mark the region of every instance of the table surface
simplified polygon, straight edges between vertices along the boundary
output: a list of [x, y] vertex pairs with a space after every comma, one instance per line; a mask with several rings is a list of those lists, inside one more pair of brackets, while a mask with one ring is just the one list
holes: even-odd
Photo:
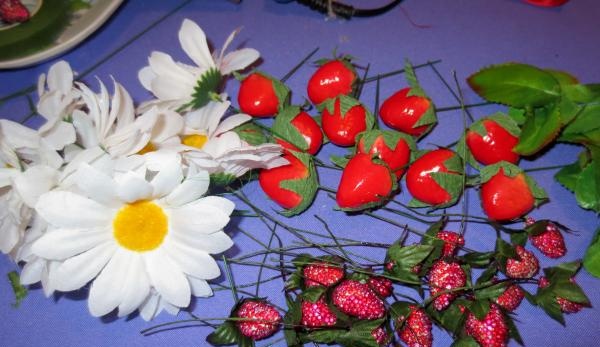
[[[454, 86], [452, 76], [456, 74], [467, 103], [480, 101], [466, 85], [465, 78], [485, 65], [515, 61], [571, 72], [585, 83], [600, 82], [600, 46], [597, 38], [600, 33], [600, 3], [596, 0], [576, 0], [554, 9], [535, 7], [518, 0], [406, 0], [401, 6], [382, 16], [367, 19], [331, 20], [296, 3], [284, 5], [271, 0], [247, 0], [238, 5], [225, 0], [183, 1], [131, 0], [126, 2], [102, 28], [83, 43], [63, 56], [33, 67], [0, 72], [0, 98], [32, 85], [58, 59], [67, 60], [76, 72], [84, 72], [111, 53], [117, 52], [81, 78], [90, 86], [97, 89], [96, 75], [109, 85], [111, 75], [125, 86], [138, 103], [151, 97], [137, 81], [137, 71], [146, 64], [148, 55], [154, 50], [167, 52], [178, 60], [187, 61], [176, 37], [183, 18], [191, 18], [203, 28], [214, 47], [219, 48], [232, 29], [243, 28], [233, 45], [257, 48], [263, 57], [259, 69], [281, 77], [315, 47], [320, 47], [317, 57], [327, 57], [334, 50], [354, 56], [360, 66], [370, 65], [370, 75], [401, 68], [406, 57], [416, 64], [442, 59], [435, 67]], [[120, 319], [113, 315], [97, 319], [88, 315], [85, 290], [45, 298], [40, 288], [33, 287], [19, 308], [12, 308], [13, 296], [8, 280], [0, 280], [0, 344], [7, 346], [203, 346], [210, 329], [197, 326], [167, 330], [148, 336], [141, 335], [139, 331], [157, 324], [190, 318], [184, 311], [176, 317], [164, 313], [152, 322], [146, 322], [136, 315]], [[566, 317], [567, 327], [563, 327], [549, 318], [538, 308], [524, 302], [517, 312], [518, 327], [528, 346], [592, 346], [600, 337], [598, 309], [592, 308]], [[549, 193], [551, 202], [530, 213], [537, 219], [552, 218], [579, 232], [566, 237], [569, 252], [560, 262], [580, 259], [598, 225], [597, 215], [578, 207], [572, 194], [553, 181], [554, 171], [539, 171], [531, 174]], [[323, 226], [313, 216], [323, 217], [336, 235], [361, 240], [392, 242], [400, 235], [400, 229], [363, 216], [347, 216], [332, 209], [335, 202], [322, 190], [309, 212], [286, 222], [324, 233]], [[239, 231], [239, 227], [252, 232], [256, 238], [268, 244], [271, 233], [255, 218], [234, 219], [227, 230], [237, 244], [225, 254], [234, 258], [261, 247]], [[422, 149], [451, 143], [462, 131], [461, 112], [439, 113], [440, 122], [434, 131], [418, 144]], [[212, 298], [195, 300], [190, 310], [199, 317], [225, 317], [233, 304], [231, 293], [221, 289]], [[420, 81], [438, 107], [453, 106], [458, 103], [430, 67], [417, 70]], [[572, 161], [581, 148], [563, 145], [552, 148], [534, 161], [522, 160], [521, 166], [527, 168], [565, 164]], [[467, 246], [481, 250], [490, 249], [494, 236], [491, 229], [479, 225], [467, 225]], [[28, 113], [27, 98], [19, 97], [0, 105], [0, 117], [21, 121]], [[294, 92], [293, 101], [301, 104], [305, 95], [305, 84], [314, 67], [307, 63], [287, 83]], [[594, 307], [600, 307], [599, 281], [582, 270], [577, 280], [586, 291]], [[266, 210], [277, 210], [254, 181], [243, 188], [251, 200]], [[275, 280], [260, 286], [259, 294], [282, 305], [282, 281]], [[239, 286], [256, 280], [258, 267], [232, 266], [235, 281]], [[381, 81], [380, 96], [385, 98], [406, 84], [402, 75]], [[321, 184], [331, 188], [337, 184], [340, 173], [320, 170]], [[481, 214], [476, 190], [467, 192], [470, 214]], [[362, 99], [367, 106], [374, 107], [375, 84], [365, 85]], [[451, 345], [451, 338], [436, 329], [434, 346]], [[6, 257], [0, 257], [0, 274], [19, 268]], [[472, 115], [478, 118], [495, 111], [497, 107], [471, 108]], [[344, 152], [330, 145], [321, 151], [319, 158], [326, 160], [330, 154]], [[381, 250], [360, 250], [363, 256], [382, 260]], [[231, 80], [226, 87], [235, 104], [238, 84]], [[358, 7], [385, 3], [385, 1], [350, 1]], [[33, 117], [25, 123], [32, 127], [39, 126], [41, 119]], [[294, 238], [280, 229], [284, 242], [292, 243]], [[538, 254], [544, 267], [557, 264]], [[399, 200], [409, 200], [403, 185]], [[227, 279], [222, 276], [213, 283], [227, 285]], [[424, 229], [423, 225], [410, 221], [412, 227]], [[259, 345], [281, 338], [280, 334]], [[254, 286], [244, 289], [254, 293]], [[285, 344], [280, 339], [275, 346]]]

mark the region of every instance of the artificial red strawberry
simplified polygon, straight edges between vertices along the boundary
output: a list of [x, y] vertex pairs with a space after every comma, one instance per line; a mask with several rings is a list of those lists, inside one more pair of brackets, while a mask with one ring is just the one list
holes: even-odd
[[[556, 297], [556, 301], [560, 307], [562, 312], [567, 313], [576, 313], [585, 307], [585, 305], [571, 301], [561, 297]], [[550, 285], [549, 281], [546, 277], [542, 276], [539, 280], [538, 284], [540, 288], [544, 288]], [[575, 283], [574, 279], [572, 278], [569, 280], [573, 283]]]
[[343, 171], [336, 195], [336, 200], [339, 207], [343, 209], [352, 210], [356, 210], [363, 209], [379, 205], [385, 201], [396, 187], [396, 179], [394, 175], [385, 164], [378, 162], [369, 154], [358, 153], [349, 160]]
[[398, 328], [398, 334], [401, 340], [409, 347], [431, 347], [433, 339], [432, 332], [432, 324], [430, 319], [423, 309], [416, 306], [410, 306], [411, 311], [408, 317], [399, 317], [397, 322]]
[[[494, 165], [485, 167], [481, 172], [483, 182], [480, 192], [483, 210], [491, 220], [502, 221], [512, 220], [520, 217], [529, 211], [540, 201], [545, 200], [545, 193], [533, 183], [528, 182], [527, 178], [520, 168], [506, 162], [501, 162]], [[484, 180], [483, 176], [488, 176]]]
[[303, 111], [298, 106], [289, 106], [282, 109], [278, 114], [272, 127], [277, 142], [285, 149], [297, 151], [304, 151], [314, 156], [319, 150], [323, 141], [323, 134], [319, 125], [309, 114]]
[[444, 291], [462, 287], [466, 285], [466, 276], [463, 270], [459, 264], [455, 262], [450, 262], [443, 260], [439, 260], [434, 262], [429, 272], [429, 277], [430, 295], [435, 298], [433, 302], [434, 308], [439, 311], [447, 308], [450, 304], [457, 296], [457, 292], [450, 292], [439, 294]]
[[430, 128], [432, 124], [427, 124], [419, 125], [421, 119], [431, 107], [431, 103], [429, 99], [423, 96], [411, 95], [411, 88], [405, 88], [400, 90], [385, 100], [380, 108], [379, 113], [381, 118], [386, 125], [392, 128], [417, 137], [422, 135]]
[[330, 99], [323, 104], [321, 123], [323, 131], [332, 143], [341, 146], [353, 146], [356, 142], [356, 136], [360, 133], [372, 127], [374, 121], [372, 116], [362, 104], [357, 100], [347, 96], [342, 95], [334, 99]]
[[311, 102], [316, 105], [320, 104], [326, 100], [341, 95], [346, 95], [350, 94], [357, 79], [357, 76], [353, 68], [348, 59], [343, 58], [329, 61], [323, 64], [318, 68], [308, 81], [307, 90], [308, 96]]
[[263, 339], [272, 335], [278, 330], [282, 318], [278, 311], [271, 305], [263, 301], [255, 300], [245, 300], [240, 306], [236, 313], [237, 318], [247, 319], [244, 321], [236, 321], [236, 325], [240, 331], [242, 335], [248, 337], [253, 340], [258, 340]]
[[520, 279], [527, 279], [533, 277], [539, 270], [539, 264], [538, 260], [533, 253], [527, 250], [523, 247], [518, 244], [515, 248], [518, 258], [513, 258], [507, 259], [506, 264], [506, 275], [511, 278]]
[[301, 324], [308, 328], [312, 328], [332, 326], [336, 324], [337, 320], [336, 316], [330, 309], [326, 303], [323, 298], [321, 298], [314, 303], [306, 300], [301, 302]]
[[317, 285], [329, 287], [336, 284], [343, 279], [345, 273], [342, 267], [331, 264], [324, 262], [320, 262], [318, 263], [310, 264], [305, 266], [302, 270], [305, 282], [305, 287], [319, 286]]
[[370, 277], [367, 282], [371, 289], [378, 295], [383, 298], [391, 296], [393, 290], [393, 286], [392, 281], [384, 277], [376, 276], [374, 277]]
[[351, 316], [354, 316], [360, 319], [377, 319], [382, 317], [386, 314], [384, 303], [371, 289], [368, 284], [353, 280], [345, 280], [335, 288], [332, 294], [333, 304], [343, 312]]
[[521, 303], [523, 299], [525, 294], [518, 284], [511, 285], [497, 298], [496, 303], [507, 311], [510, 312], [514, 311]]
[[371, 336], [375, 339], [376, 343], [380, 346], [386, 346], [389, 344], [390, 336], [382, 326], [379, 326], [371, 332]]
[[358, 138], [357, 153], [366, 153], [375, 155], [380, 159], [385, 162], [388, 167], [393, 171], [397, 178], [401, 177], [405, 171], [410, 161], [411, 152], [415, 149], [414, 141], [409, 136], [404, 136], [400, 133], [391, 131], [373, 130], [360, 134]]
[[406, 173], [406, 180], [407, 188], [413, 197], [420, 202], [431, 205], [442, 205], [449, 204], [456, 200], [462, 190], [462, 161], [456, 153], [447, 149], [437, 149], [424, 154], [412, 163]]
[[444, 241], [444, 245], [442, 251], [442, 257], [448, 257], [453, 256], [458, 248], [464, 246], [465, 242], [463, 236], [455, 232], [449, 231], [439, 231], [436, 236], [439, 240], [440, 239]]
[[[566, 255], [566, 245], [563, 236], [554, 223], [548, 222], [545, 231], [536, 235], [530, 235], [529, 238], [533, 246], [535, 247], [547, 257], [556, 259]], [[531, 225], [535, 222], [532, 218], [528, 217], [526, 221], [526, 225]]]
[[503, 347], [507, 345], [509, 334], [509, 329], [505, 318], [500, 308], [496, 304], [490, 303], [490, 308], [486, 316], [480, 321], [476, 316], [469, 312], [465, 325], [467, 333], [477, 341], [481, 347]]
[[[485, 118], [473, 124], [466, 133], [466, 144], [474, 158], [479, 162], [485, 165], [490, 165], [502, 161], [506, 161], [514, 164], [519, 161], [519, 155], [513, 151], [514, 147], [518, 144], [518, 127], [508, 116], [496, 115], [489, 118]], [[512, 133], [498, 122], [502, 123], [514, 133]]]
[[28, 9], [22, 4], [20, 0], [0, 0], [0, 20], [6, 23], [21, 23], [27, 21], [30, 17], [30, 13]]
[[570, 0], [525, 0], [527, 3], [538, 6], [547, 7], [557, 7], [562, 5], [569, 1]]
[[283, 153], [283, 158], [289, 161], [289, 164], [270, 169], [265, 169], [261, 170], [258, 177], [260, 186], [267, 196], [284, 208], [289, 210], [283, 213], [290, 216], [301, 212], [309, 207], [316, 194], [318, 186], [315, 170], [310, 155], [304, 153], [287, 151]]
[[284, 103], [289, 91], [282, 83], [267, 75], [259, 72], [254, 72], [243, 79], [240, 85], [238, 96], [238, 103], [241, 111], [249, 115], [257, 117], [265, 117], [274, 116], [277, 112], [282, 103]]

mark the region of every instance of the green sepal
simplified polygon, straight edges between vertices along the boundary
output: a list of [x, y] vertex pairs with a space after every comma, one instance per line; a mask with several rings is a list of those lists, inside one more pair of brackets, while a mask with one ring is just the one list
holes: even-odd
[[552, 74], [533, 66], [519, 63], [507, 63], [503, 64], [489, 66], [470, 76], [467, 80], [468, 83], [475, 92], [486, 100], [519, 108], [542, 106], [555, 101], [559, 99], [561, 95], [560, 84]]
[[490, 165], [483, 167], [480, 172], [480, 180], [482, 184], [487, 182], [493, 177], [502, 169], [505, 176], [513, 178], [519, 174], [524, 173], [521, 168], [511, 163], [504, 161], [500, 161], [500, 162]]
[[469, 148], [466, 143], [466, 131], [461, 137], [457, 143], [456, 148], [456, 153], [460, 156], [472, 167], [478, 170], [480, 170], [481, 167], [472, 154], [471, 150]]
[[298, 289], [302, 287], [303, 281], [303, 277], [297, 272], [295, 272], [288, 276], [286, 283], [285, 281], [285, 289], [288, 290]]
[[244, 141], [253, 146], [257, 146], [269, 142], [267, 137], [261, 127], [257, 125], [253, 122], [247, 122], [234, 128], [233, 131]]
[[379, 347], [379, 345], [371, 333], [374, 330], [383, 324], [386, 319], [371, 320], [361, 320], [354, 323], [350, 329], [337, 337], [336, 342], [345, 347]]
[[508, 326], [509, 334], [509, 338], [512, 339], [517, 343], [522, 346], [524, 346], [524, 342], [518, 330], [518, 329], [514, 323], [514, 320], [509, 316], [505, 315], [505, 317], [504, 318]]
[[490, 303], [488, 300], [482, 299], [483, 300], [478, 300], [470, 301], [464, 306], [479, 320], [483, 320], [488, 313], [490, 309]]
[[19, 274], [15, 271], [10, 271], [7, 275], [9, 281], [15, 298], [15, 302], [11, 305], [15, 308], [18, 308], [22, 302], [26, 297], [28, 293], [27, 289], [20, 283], [20, 278]]
[[411, 199], [407, 205], [408, 207], [415, 208], [428, 208], [432, 207], [431, 205], [420, 201], [414, 198], [412, 199]]
[[291, 124], [293, 120], [301, 111], [300, 107], [296, 106], [286, 106], [278, 113], [272, 126], [273, 133], [290, 143], [302, 151], [308, 150], [309, 144], [296, 127]]
[[301, 304], [299, 299], [293, 300], [287, 295], [286, 300], [288, 309], [283, 318], [283, 322], [284, 326], [283, 332], [284, 336], [287, 346], [292, 347], [298, 347], [302, 345], [297, 332], [294, 326], [300, 324], [302, 315], [301, 308]]
[[447, 331], [453, 335], [458, 335], [462, 329], [464, 325], [467, 315], [462, 313], [459, 307], [460, 306], [466, 307], [470, 302], [461, 298], [454, 300], [450, 306], [444, 310], [440, 311], [435, 310], [434, 305], [427, 305], [426, 312], [433, 318], [432, 320], [439, 323], [439, 327]]
[[595, 235], [590, 244], [585, 254], [583, 261], [583, 265], [586, 270], [592, 275], [596, 277], [600, 278], [600, 227], [596, 231]]
[[189, 108], [193, 110], [198, 109], [206, 105], [213, 99], [213, 95], [218, 93], [222, 80], [222, 76], [220, 72], [217, 68], [208, 68], [199, 78], [196, 83], [192, 96], [192, 100], [186, 105], [182, 106], [182, 110], [185, 110]]
[[528, 233], [524, 232], [515, 232], [510, 234], [510, 239], [512, 244], [516, 246], [516, 245], [525, 246], [526, 243], [528, 239]]
[[361, 106], [365, 110], [366, 120], [366, 130], [372, 129], [375, 123], [375, 119], [372, 113], [358, 100], [350, 96], [342, 94], [335, 98], [331, 98], [326, 100], [321, 104], [317, 105], [317, 109], [321, 112], [327, 111], [329, 114], [334, 115], [335, 113], [335, 105], [339, 100], [340, 108], [340, 115], [341, 119], [344, 119], [348, 111], [352, 108], [357, 106]]
[[303, 299], [314, 303], [318, 301], [323, 295], [327, 290], [327, 287], [318, 285], [320, 286], [312, 286], [303, 290], [302, 294], [299, 296]]
[[289, 151], [289, 153], [301, 161], [308, 171], [307, 177], [299, 179], [282, 180], [279, 185], [283, 189], [290, 190], [301, 196], [302, 200], [299, 205], [291, 209], [287, 209], [281, 212], [282, 215], [289, 217], [299, 214], [306, 210], [312, 203], [317, 193], [319, 184], [318, 182], [318, 178], [314, 163], [311, 155], [304, 153], [293, 151]]
[[477, 268], [483, 268], [488, 266], [494, 258], [495, 252], [468, 252], [458, 258], [463, 262]]
[[389, 149], [393, 151], [397, 145], [400, 140], [404, 140], [410, 149], [412, 154], [416, 149], [416, 145], [414, 139], [410, 136], [406, 134], [396, 131], [375, 129], [371, 129], [363, 132], [357, 135], [356, 139], [357, 147], [359, 142], [363, 141], [362, 142], [365, 149], [365, 153], [369, 153], [371, 150], [375, 142], [378, 138], [382, 137], [385, 144]]
[[414, 96], [418, 97], [425, 98], [429, 101], [429, 106], [423, 115], [413, 124], [412, 128], [415, 128], [426, 125], [430, 127], [421, 135], [421, 137], [428, 133], [437, 122], [437, 116], [435, 112], [435, 107], [433, 103], [422, 88], [419, 83], [415, 72], [410, 62], [407, 58], [405, 61], [405, 77], [410, 87], [410, 89], [406, 96]]
[[216, 186], [217, 187], [224, 187], [228, 186], [236, 180], [237, 178], [235, 175], [226, 173], [224, 172], [220, 172], [222, 173], [218, 173], [210, 174], [210, 183], [212, 187]]
[[498, 124], [512, 135], [516, 137], [520, 136], [521, 130], [515, 120], [506, 114], [501, 112], [496, 113], [481, 119], [472, 124], [469, 129], [477, 133], [482, 136], [487, 135], [487, 131], [483, 123], [486, 120], [490, 120], [495, 122]]
[[564, 298], [568, 300], [588, 306], [590, 305], [590, 302], [583, 290], [575, 283], [571, 281], [581, 267], [581, 261], [575, 261], [573, 262], [563, 263], [553, 267], [544, 269], [544, 273], [551, 285], [543, 289], [549, 289], [555, 296]]
[[499, 283], [493, 284], [487, 287], [479, 289], [475, 291], [475, 297], [479, 300], [483, 300], [485, 299], [494, 301], [505, 291], [509, 284], [508, 282], [501, 282]]
[[241, 333], [233, 321], [226, 321], [221, 324], [211, 333], [207, 336], [206, 340], [211, 344], [217, 346], [228, 345], [232, 345], [236, 344], [240, 347], [249, 347], [254, 345], [251, 339], [241, 334]]
[[461, 338], [454, 341], [450, 347], [478, 347], [480, 346], [473, 337], [469, 336], [464, 336], [466, 337], [461, 337]]
[[564, 123], [561, 117], [560, 108], [558, 104], [549, 104], [545, 106], [537, 108], [527, 115], [527, 119], [523, 125], [518, 144], [514, 147], [514, 151], [522, 155], [532, 155], [538, 152], [547, 145], [557, 138]]
[[537, 206], [548, 201], [548, 197], [547, 194], [544, 189], [539, 186], [535, 180], [528, 175], [524, 173], [525, 180], [535, 200], [535, 201], [534, 205]]
[[451, 200], [445, 203], [438, 205], [432, 205], [432, 207], [436, 209], [448, 207], [454, 205], [458, 200], [463, 190], [464, 186], [464, 176], [461, 174], [445, 172], [432, 172], [430, 174], [434, 181], [450, 194]]
[[341, 168], [345, 168], [347, 164], [350, 160], [351, 158], [347, 156], [341, 156], [331, 155], [330, 157], [330, 161], [335, 165]]
[[389, 309], [390, 314], [392, 319], [396, 325], [396, 329], [400, 329], [412, 311], [410, 307], [416, 305], [413, 303], [401, 301], [397, 301], [392, 304]]
[[518, 256], [514, 247], [509, 243], [498, 237], [496, 243], [496, 248], [495, 246], [496, 254], [496, 259], [499, 265], [504, 273], [506, 269], [506, 263], [508, 259], [513, 258], [517, 258]]
[[525, 123], [526, 119], [527, 119], [526, 115], [526, 111], [523, 109], [516, 108], [510, 107], [507, 114], [516, 123], [520, 126]]

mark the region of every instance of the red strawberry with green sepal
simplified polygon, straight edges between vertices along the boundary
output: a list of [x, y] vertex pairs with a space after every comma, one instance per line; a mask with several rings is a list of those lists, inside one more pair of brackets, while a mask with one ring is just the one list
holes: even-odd
[[[542, 221], [542, 225], [536, 227], [537, 230], [528, 231], [530, 243], [546, 256], [554, 259], [562, 257], [566, 254], [566, 247], [564, 237], [556, 225], [550, 221]], [[535, 222], [532, 217], [527, 217], [526, 222], [526, 226], [529, 227], [533, 226]]]
[[440, 239], [444, 241], [444, 245], [442, 249], [442, 257], [449, 257], [454, 256], [458, 248], [463, 247], [465, 243], [463, 236], [455, 232], [449, 231], [440, 231], [436, 234], [436, 238]]
[[273, 306], [266, 302], [261, 300], [244, 300], [238, 308], [236, 315], [239, 318], [245, 319], [247, 321], [236, 321], [236, 325], [240, 331], [242, 335], [246, 336], [255, 341], [263, 339], [272, 335], [279, 329], [279, 323], [281, 322], [282, 318], [278, 311]]
[[437, 208], [444, 207], [454, 204], [457, 200], [461, 193], [463, 188], [463, 167], [461, 158], [454, 152], [448, 149], [441, 148], [427, 152], [416, 159], [410, 166], [406, 174], [406, 184], [408, 190], [414, 198], [410, 203], [411, 207], [422, 207], [433, 206]]
[[241, 111], [255, 117], [267, 117], [274, 116], [278, 111], [287, 101], [289, 97], [289, 89], [282, 83], [278, 80], [262, 72], [255, 72], [245, 77], [241, 82], [238, 94], [238, 103]]
[[335, 325], [337, 321], [337, 317], [331, 310], [325, 301], [323, 297], [322, 297], [315, 302], [311, 302], [307, 300], [302, 301], [301, 306], [301, 324], [308, 328], [315, 328], [326, 327]]
[[345, 272], [341, 266], [325, 262], [318, 262], [304, 266], [302, 270], [302, 274], [304, 278], [305, 287], [320, 286], [330, 287], [341, 281], [344, 278]]
[[372, 129], [358, 135], [356, 153], [366, 153], [374, 155], [386, 163], [389, 168], [393, 171], [397, 179], [401, 177], [407, 168], [411, 158], [411, 154], [415, 151], [416, 147], [414, 140], [410, 137], [398, 132], [392, 131]]
[[323, 134], [319, 125], [309, 114], [303, 111], [297, 106], [286, 106], [277, 115], [273, 124], [272, 128], [276, 141], [286, 149], [290, 150], [301, 151], [314, 155], [318, 152], [323, 142]]
[[433, 305], [436, 310], [441, 311], [448, 307], [453, 300], [458, 296], [457, 292], [442, 292], [466, 286], [466, 275], [459, 263], [450, 261], [442, 260], [437, 260], [432, 266], [429, 272], [429, 284], [430, 294], [433, 299]]
[[30, 19], [31, 16], [29, 10], [24, 6], [20, 0], [0, 0], [0, 20], [8, 24], [25, 22]]
[[393, 289], [393, 285], [392, 281], [384, 277], [379, 276], [375, 276], [369, 278], [367, 282], [371, 289], [378, 295], [383, 298], [391, 296]]
[[282, 157], [290, 162], [289, 164], [271, 169], [264, 169], [259, 172], [259, 183], [264, 192], [274, 201], [287, 210], [282, 213], [287, 216], [292, 216], [302, 212], [310, 206], [316, 194], [318, 187], [318, 181], [316, 172], [312, 158], [309, 154], [291, 151], [286, 151]]
[[513, 312], [521, 303], [525, 295], [524, 291], [518, 284], [513, 284], [507, 287], [505, 291], [500, 294], [496, 300], [496, 303], [508, 312]]
[[336, 195], [336, 200], [338, 205], [341, 209], [349, 211], [362, 210], [383, 204], [397, 187], [396, 178], [390, 169], [381, 160], [373, 159], [371, 154], [366, 154], [358, 153], [348, 161], [343, 171]]
[[355, 145], [357, 135], [373, 127], [375, 121], [373, 115], [357, 100], [349, 96], [341, 95], [333, 99], [329, 99], [319, 105], [319, 110], [322, 112], [321, 117], [321, 124], [323, 131], [331, 143], [341, 146], [351, 146]]
[[518, 245], [514, 248], [517, 254], [517, 258], [510, 258], [506, 260], [506, 275], [511, 278], [518, 279], [525, 279], [532, 278], [539, 270], [539, 262], [533, 253], [527, 250], [523, 246]]
[[431, 347], [433, 341], [432, 328], [432, 324], [431, 320], [425, 311], [421, 308], [412, 304], [410, 307], [410, 312], [407, 317], [400, 316], [396, 320], [398, 335], [401, 340], [409, 347]]
[[386, 125], [394, 129], [414, 136], [419, 137], [430, 131], [437, 121], [433, 104], [419, 84], [411, 64], [407, 61], [405, 65], [406, 77], [411, 88], [405, 88], [398, 91], [384, 101], [380, 108], [379, 113], [382, 120]]
[[502, 161], [496, 164], [484, 167], [480, 172], [481, 184], [480, 195], [483, 209], [486, 214], [491, 220], [500, 221], [508, 221], [521, 217], [528, 212], [534, 207], [547, 200], [546, 193], [528, 176], [519, 167], [504, 161]]
[[465, 324], [465, 329], [468, 335], [472, 336], [477, 341], [481, 347], [502, 347], [506, 346], [509, 338], [509, 328], [504, 315], [498, 305], [490, 303], [490, 307], [487, 313], [482, 319], [478, 319], [473, 313], [469, 312]]
[[355, 70], [350, 61], [349, 57], [342, 57], [338, 59], [321, 61], [318, 68], [310, 78], [307, 85], [307, 91], [308, 97], [314, 105], [319, 105], [328, 99], [335, 98], [341, 95], [349, 95], [353, 90], [355, 84], [358, 78]]
[[515, 121], [507, 115], [500, 113], [479, 120], [469, 127], [463, 140], [474, 159], [480, 163], [485, 165], [489, 165], [504, 161], [515, 164], [520, 160], [520, 155], [512, 150], [519, 142], [520, 129]]
[[335, 306], [340, 309], [343, 313], [362, 319], [371, 320], [380, 318], [384, 316], [386, 312], [385, 307], [383, 302], [367, 284], [356, 280], [347, 279], [334, 288], [332, 295], [332, 300]]

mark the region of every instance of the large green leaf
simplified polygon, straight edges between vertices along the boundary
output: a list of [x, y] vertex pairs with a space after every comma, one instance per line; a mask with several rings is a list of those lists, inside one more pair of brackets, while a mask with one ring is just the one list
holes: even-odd
[[468, 82], [472, 89], [485, 99], [494, 102], [520, 108], [541, 106], [557, 100], [561, 96], [560, 86], [555, 77], [550, 73], [530, 65], [515, 63], [506, 63], [508, 64], [494, 65], [483, 69], [468, 78]]
[[600, 228], [597, 228], [595, 236], [592, 241], [586, 252], [585, 256], [583, 260], [583, 265], [586, 270], [591, 274], [596, 277], [600, 278]]
[[527, 118], [523, 126], [518, 145], [513, 149], [521, 155], [532, 155], [538, 152], [556, 138], [561, 130], [562, 124], [560, 112], [560, 108], [553, 104], [546, 107], [541, 107], [534, 110]]
[[576, 185], [575, 196], [579, 205], [583, 208], [592, 210], [600, 214], [600, 161], [594, 160], [584, 168], [582, 170]]

